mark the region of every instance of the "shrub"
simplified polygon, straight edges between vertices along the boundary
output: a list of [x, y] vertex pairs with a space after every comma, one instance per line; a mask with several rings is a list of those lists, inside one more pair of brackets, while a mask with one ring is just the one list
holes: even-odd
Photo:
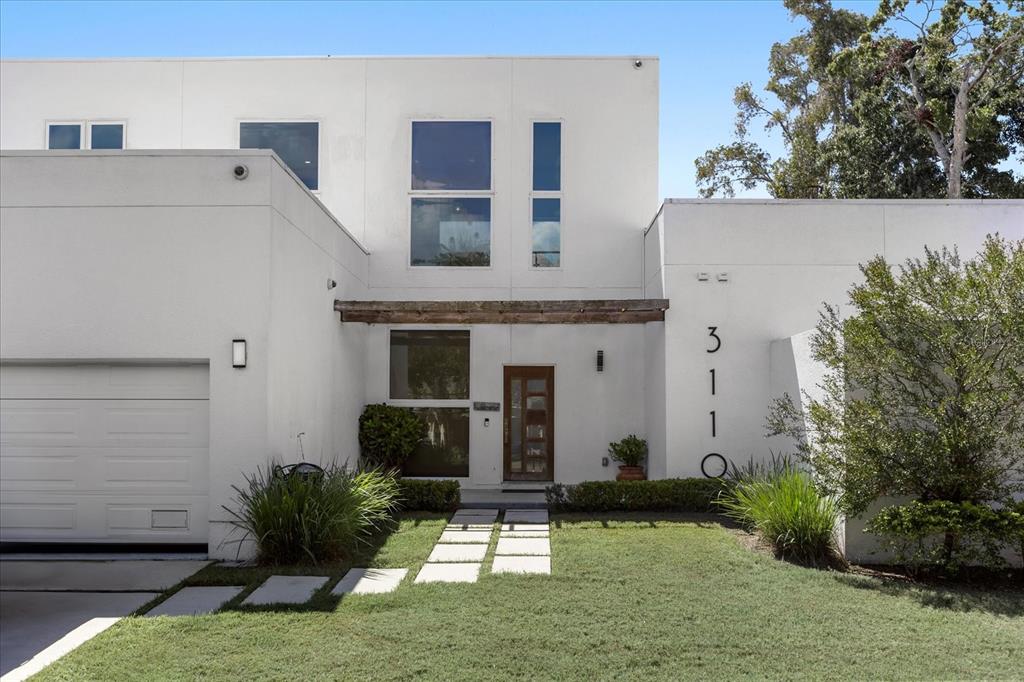
[[631, 434], [616, 443], [614, 442], [609, 444], [608, 451], [612, 460], [620, 463], [621, 465], [634, 467], [642, 465], [646, 458], [648, 450], [647, 441]]
[[271, 466], [246, 477], [246, 486], [235, 486], [237, 509], [223, 507], [232, 517], [231, 523], [244, 534], [238, 542], [255, 541], [259, 561], [272, 564], [332, 561], [351, 556], [360, 544], [366, 543], [388, 523], [397, 507], [399, 490], [394, 476], [376, 470], [353, 472], [333, 464], [322, 472], [305, 475], [281, 475]]
[[589, 481], [576, 484], [554, 484], [546, 488], [546, 499], [551, 508], [560, 511], [590, 512], [631, 511], [714, 512], [713, 502], [726, 485], [721, 479], [698, 478], [636, 481]]
[[451, 480], [427, 480], [407, 479], [403, 478], [398, 480], [402, 508], [409, 511], [421, 511], [442, 512], [455, 511], [461, 502], [459, 482]]
[[926, 502], [914, 501], [905, 505], [890, 506], [883, 509], [869, 522], [866, 531], [884, 536], [886, 548], [894, 552], [898, 559], [916, 569], [931, 565], [949, 573], [956, 573], [966, 566], [977, 565], [998, 569], [1007, 565], [1001, 552], [1008, 547], [1016, 551], [1024, 549], [1024, 503], [997, 509], [969, 502], [956, 503], [940, 500]]
[[359, 420], [359, 442], [363, 459], [372, 466], [390, 469], [400, 469], [405, 462], [413, 453], [426, 436], [426, 424], [408, 409], [382, 404], [371, 404], [366, 406]]
[[835, 497], [819, 495], [809, 474], [790, 468], [776, 475], [739, 482], [715, 502], [726, 515], [758, 534], [773, 546], [779, 556], [813, 564], [827, 564], [837, 557], [834, 535], [834, 530], [841, 512]]

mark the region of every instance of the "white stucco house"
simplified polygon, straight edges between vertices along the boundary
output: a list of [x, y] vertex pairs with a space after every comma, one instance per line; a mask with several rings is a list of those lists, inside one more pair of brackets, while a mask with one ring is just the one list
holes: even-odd
[[411, 460], [406, 476], [454, 477], [467, 489], [498, 491], [613, 477], [606, 444], [634, 432], [649, 439], [651, 477], [699, 476], [709, 454], [738, 461], [787, 447], [764, 439], [762, 427], [771, 397], [810, 385], [803, 333], [814, 325], [822, 300], [841, 304], [862, 263], [878, 253], [897, 261], [945, 244], [973, 254], [988, 232], [1024, 238], [1024, 201], [658, 201], [658, 59], [650, 57], [449, 58], [158, 59], [0, 62], [0, 541], [207, 543], [212, 556], [225, 556], [232, 486], [267, 461], [310, 461], [356, 460], [358, 416], [366, 403], [385, 402], [414, 409], [430, 423], [431, 442]]

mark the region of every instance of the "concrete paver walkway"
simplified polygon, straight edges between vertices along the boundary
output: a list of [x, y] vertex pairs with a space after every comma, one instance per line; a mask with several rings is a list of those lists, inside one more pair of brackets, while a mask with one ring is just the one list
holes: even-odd
[[352, 568], [344, 576], [332, 590], [332, 595], [353, 594], [379, 594], [390, 593], [396, 589], [408, 573], [408, 569], [392, 569]]
[[492, 565], [492, 572], [496, 574], [505, 573], [550, 574], [551, 570], [550, 556], [551, 554], [548, 522], [549, 518], [547, 510], [507, 510], [504, 515]]
[[167, 616], [189, 616], [209, 614], [218, 610], [226, 603], [238, 595], [245, 588], [240, 586], [194, 586], [183, 588], [163, 602], [146, 613], [146, 617]]
[[326, 576], [286, 576], [274, 575], [269, 578], [243, 601], [242, 605], [301, 604], [307, 602], [313, 595], [320, 588], [330, 579]]

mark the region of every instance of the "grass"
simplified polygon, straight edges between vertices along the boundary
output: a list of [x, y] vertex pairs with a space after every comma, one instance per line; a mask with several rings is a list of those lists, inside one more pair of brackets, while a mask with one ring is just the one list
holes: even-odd
[[[744, 548], [734, 532], [711, 521], [650, 515], [554, 516], [552, 577], [483, 574], [474, 585], [412, 585], [411, 580], [443, 528], [442, 516], [408, 517], [374, 554], [370, 565], [411, 568], [409, 579], [393, 594], [335, 599], [325, 595], [333, 582], [305, 609], [235, 610], [197, 618], [126, 619], [42, 672], [39, 679], [440, 679], [644, 679], [717, 678], [967, 679], [1019, 677], [1024, 627], [1024, 589], [985, 590], [913, 586], [799, 567]], [[197, 584], [257, 584], [269, 571], [210, 567], [190, 580]], [[340, 576], [347, 567], [336, 565], [320, 575]]]

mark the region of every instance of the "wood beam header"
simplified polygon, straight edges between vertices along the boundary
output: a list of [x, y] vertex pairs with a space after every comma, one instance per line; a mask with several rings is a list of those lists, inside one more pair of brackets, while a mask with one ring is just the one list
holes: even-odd
[[628, 324], [663, 321], [665, 311], [669, 306], [668, 299], [621, 299], [617, 300], [535, 300], [525, 301], [503, 300], [479, 301], [335, 301], [334, 308], [339, 313], [342, 322], [409, 324]]

